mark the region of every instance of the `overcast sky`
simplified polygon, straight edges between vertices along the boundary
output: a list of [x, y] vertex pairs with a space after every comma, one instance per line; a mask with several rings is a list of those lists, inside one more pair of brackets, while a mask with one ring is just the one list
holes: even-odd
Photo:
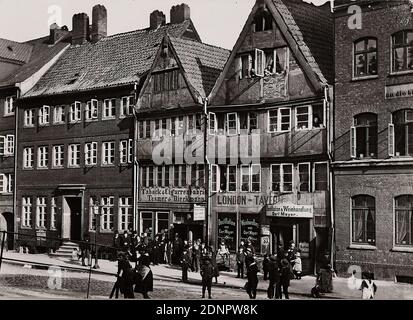
[[[25, 41], [49, 34], [49, 24], [56, 17], [49, 10], [56, 6], [61, 9], [61, 23], [72, 29], [72, 17], [74, 13], [86, 12], [91, 19], [92, 7], [96, 4], [104, 4], [108, 11], [108, 35], [149, 27], [149, 15], [152, 11], [157, 9], [164, 12], [169, 23], [169, 14], [171, 6], [183, 2], [187, 3], [191, 9], [191, 17], [203, 42], [231, 49], [235, 43], [256, 0], [115, 0], [0, 0], [0, 37], [16, 41]], [[329, 0], [304, 0], [318, 4], [323, 4]]]

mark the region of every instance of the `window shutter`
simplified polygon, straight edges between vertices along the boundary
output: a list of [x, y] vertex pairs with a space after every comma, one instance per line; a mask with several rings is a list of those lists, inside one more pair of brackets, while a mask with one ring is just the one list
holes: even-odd
[[350, 135], [351, 143], [351, 156], [352, 158], [356, 158], [356, 127], [352, 126], [351, 129]]
[[248, 77], [251, 77], [251, 70], [253, 67], [253, 60], [251, 55], [248, 55]]
[[209, 114], [209, 133], [211, 134], [215, 134], [216, 130], [217, 132], [217, 127], [216, 114], [211, 112]]
[[277, 50], [274, 50], [273, 55], [273, 68], [272, 72], [275, 73], [277, 72], [276, 68], [277, 62], [276, 64], [277, 60]]
[[257, 76], [264, 76], [264, 53], [263, 51], [259, 49], [255, 49], [255, 72]]
[[388, 153], [390, 157], [394, 157], [395, 153], [394, 138], [394, 124], [389, 124], [388, 131]]
[[5, 144], [6, 138], [5, 136], [0, 136], [0, 155], [4, 155], [5, 151], [6, 143]]
[[242, 58], [241, 56], [236, 59], [236, 72], [238, 75], [238, 79], [242, 79]]

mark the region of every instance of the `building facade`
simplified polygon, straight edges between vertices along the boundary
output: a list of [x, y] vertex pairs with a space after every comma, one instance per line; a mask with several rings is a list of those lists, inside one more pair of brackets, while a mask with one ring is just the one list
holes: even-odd
[[[413, 183], [413, 121], [412, 96], [413, 80], [411, 55], [413, 20], [410, 1], [336, 1], [335, 14], [335, 67], [336, 73], [335, 100], [334, 163], [336, 266], [340, 274], [345, 274], [356, 266], [360, 266], [363, 272], [371, 273], [376, 278], [404, 281], [411, 281], [413, 272]], [[348, 14], [349, 5], [357, 5], [357, 15]], [[350, 28], [356, 22], [361, 28]]]
[[[182, 18], [179, 12], [175, 12], [171, 23], [166, 24], [164, 15], [159, 18], [159, 11], [150, 14], [150, 26], [145, 29], [110, 36], [106, 36], [107, 12], [103, 6], [99, 5], [93, 7], [93, 20], [90, 27], [88, 14], [84, 13], [74, 15], [70, 46], [47, 73], [42, 77], [34, 87], [19, 99], [18, 133], [17, 188], [16, 223], [19, 233], [27, 235], [18, 239], [19, 243], [32, 243], [36, 236], [43, 235], [75, 241], [84, 239], [86, 233], [101, 244], [111, 245], [114, 230], [137, 230], [138, 221], [134, 213], [136, 202], [134, 195], [134, 174], [136, 170], [134, 160], [134, 122], [133, 111], [137, 97], [163, 38], [166, 33], [178, 38], [188, 38], [196, 41], [200, 39], [190, 19]], [[52, 241], [45, 246], [54, 249], [61, 243]]]
[[269, 0], [256, 2], [226, 65], [210, 96], [208, 142], [216, 148], [211, 171], [211, 196], [212, 200], [211, 233], [216, 245], [224, 239], [232, 250], [237, 249], [240, 241], [250, 239], [255, 247], [256, 252], [261, 254], [277, 252], [278, 245], [286, 249], [293, 241], [302, 253], [304, 272], [314, 272], [324, 256], [329, 254], [331, 240], [329, 159], [329, 124], [332, 101], [332, 88], [333, 20], [329, 4], [319, 7], [299, 1]]

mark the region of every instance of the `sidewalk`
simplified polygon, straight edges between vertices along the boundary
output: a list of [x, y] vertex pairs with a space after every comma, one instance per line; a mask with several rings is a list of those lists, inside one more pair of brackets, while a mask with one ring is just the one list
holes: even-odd
[[[4, 253], [3, 264], [11, 264], [23, 266], [30, 265], [34, 269], [48, 269], [50, 265], [58, 266], [73, 271], [86, 272], [90, 270], [90, 267], [83, 267], [80, 262], [63, 259], [52, 258], [45, 254], [22, 254], [9, 251]], [[413, 300], [413, 285], [398, 283], [387, 281], [375, 281], [378, 288], [376, 299], [383, 299], [387, 300], [394, 299], [408, 299]], [[334, 292], [324, 295], [324, 298], [335, 299], [360, 299], [361, 295], [361, 291], [352, 289], [348, 287], [346, 278], [334, 278], [333, 282]], [[181, 281], [181, 268], [166, 265], [159, 265], [155, 266], [151, 266], [155, 280], [169, 281], [177, 283]], [[311, 289], [315, 284], [315, 276], [306, 276], [299, 280], [291, 280], [290, 294], [308, 298], [311, 297], [310, 293]], [[213, 286], [242, 290], [247, 280], [236, 278], [236, 272], [220, 272], [218, 283]], [[93, 274], [109, 275], [114, 276], [117, 271], [117, 262], [105, 260], [99, 260], [100, 269], [92, 269]], [[189, 272], [188, 279], [190, 284], [201, 284], [201, 277], [199, 273]], [[268, 281], [263, 280], [262, 274], [259, 274], [259, 279], [258, 290], [265, 293], [268, 286]]]

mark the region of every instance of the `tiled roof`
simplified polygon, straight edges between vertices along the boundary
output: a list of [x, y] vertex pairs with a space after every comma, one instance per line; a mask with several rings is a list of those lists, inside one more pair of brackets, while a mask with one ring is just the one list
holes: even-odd
[[23, 43], [26, 45], [31, 47], [31, 53], [28, 60], [10, 76], [0, 81], [0, 87], [5, 86], [13, 85], [17, 83], [21, 82], [27, 79], [38, 71], [46, 64], [65, 48], [69, 43], [64, 40], [62, 40], [53, 45], [49, 45], [49, 36], [48, 36], [33, 40]]
[[5, 39], [0, 38], [0, 58], [11, 60], [22, 63], [24, 63], [28, 61], [31, 55], [32, 49], [33, 49], [32, 45], [25, 43], [20, 43]]
[[319, 78], [322, 83], [333, 83], [334, 74], [333, 63], [334, 49], [333, 45], [334, 41], [334, 28], [333, 15], [330, 8], [330, 3], [328, 2], [322, 6], [318, 6], [298, 0], [272, 0], [277, 9], [282, 16], [289, 29], [290, 32], [296, 41], [302, 53], [312, 68]]
[[171, 41], [189, 81], [193, 87], [201, 97], [206, 97], [210, 93], [230, 54], [229, 50], [214, 46], [192, 41], [170, 37]]
[[155, 30], [145, 29], [109, 36], [94, 44], [88, 43], [80, 46], [76, 45], [69, 47], [55, 64], [24, 97], [33, 97], [43, 95], [52, 95], [80, 91], [84, 91], [115, 86], [132, 83], [139, 80], [150, 69], [159, 45], [166, 33], [180, 38], [192, 23], [188, 20], [178, 24], [167, 24]]

